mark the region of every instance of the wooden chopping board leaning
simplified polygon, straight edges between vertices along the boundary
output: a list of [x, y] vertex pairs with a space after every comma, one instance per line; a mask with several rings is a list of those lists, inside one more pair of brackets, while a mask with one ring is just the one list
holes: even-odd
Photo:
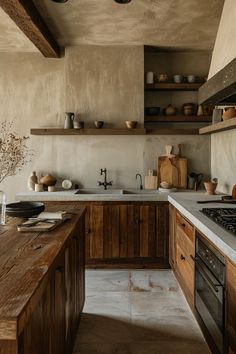
[[187, 189], [187, 160], [186, 158], [178, 157], [172, 157], [162, 156], [158, 158], [158, 186], [160, 186], [160, 183], [164, 181], [169, 183], [173, 185], [173, 187], [183, 189]]
[[158, 177], [153, 175], [153, 170], [149, 170], [148, 172], [148, 176], [145, 176], [145, 189], [157, 189], [158, 181]]

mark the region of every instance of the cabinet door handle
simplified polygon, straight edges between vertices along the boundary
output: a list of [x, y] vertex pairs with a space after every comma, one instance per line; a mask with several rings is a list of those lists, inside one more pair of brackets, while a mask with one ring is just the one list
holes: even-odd
[[140, 224], [140, 219], [136, 218], [135, 219], [135, 224], [138, 225]]
[[186, 224], [185, 223], [181, 223], [182, 228], [183, 227], [186, 227]]
[[78, 236], [74, 236], [73, 239], [77, 241], [78, 241]]
[[62, 267], [64, 266], [58, 266], [56, 269], [56, 271], [60, 272], [61, 273], [62, 273], [64, 268]]
[[91, 230], [90, 229], [86, 229], [85, 234], [87, 235], [91, 233]]
[[181, 260], [185, 260], [185, 258], [181, 253], [180, 258]]

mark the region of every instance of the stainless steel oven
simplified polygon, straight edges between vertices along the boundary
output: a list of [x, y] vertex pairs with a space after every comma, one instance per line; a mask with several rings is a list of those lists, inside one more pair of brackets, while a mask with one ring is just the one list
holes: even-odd
[[204, 323], [207, 330], [215, 345], [217, 352], [221, 354], [225, 353], [225, 297], [224, 293], [225, 285], [225, 261], [223, 256], [197, 232], [196, 239], [195, 275], [195, 307]]

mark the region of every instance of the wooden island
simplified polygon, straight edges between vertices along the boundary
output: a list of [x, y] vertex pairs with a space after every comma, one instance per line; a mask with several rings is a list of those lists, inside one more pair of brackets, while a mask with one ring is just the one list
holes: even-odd
[[85, 297], [84, 279], [85, 249], [84, 229], [85, 219], [85, 209], [72, 202], [65, 205], [54, 203], [48, 206], [47, 210], [51, 211], [66, 210], [73, 214], [71, 219], [66, 221], [50, 232], [32, 232], [22, 233], [17, 231], [16, 225], [22, 222], [22, 219], [8, 217], [6, 226], [0, 226], [0, 354], [71, 354]]

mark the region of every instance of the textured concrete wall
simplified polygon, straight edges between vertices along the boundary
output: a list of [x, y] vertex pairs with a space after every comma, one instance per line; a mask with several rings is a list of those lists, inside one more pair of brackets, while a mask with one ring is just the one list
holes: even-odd
[[236, 9], [236, 0], [225, 0], [224, 6], [219, 27], [214, 48], [212, 58], [209, 74], [209, 79], [213, 76], [224, 67], [231, 61], [236, 57], [236, 23], [235, 19]]
[[[231, 193], [233, 185], [236, 185], [236, 161], [235, 157], [236, 141], [236, 130], [226, 132], [218, 133], [211, 136], [211, 173], [213, 177], [218, 177], [219, 181], [219, 185], [218, 189], [226, 193]], [[212, 58], [209, 75], [209, 78], [213, 76], [232, 60], [236, 57], [236, 39], [235, 41], [236, 25], [235, 17], [236, 11], [236, 0], [225, 0], [224, 7], [217, 36]]]
[[226, 131], [228, 132], [223, 132], [215, 134], [211, 136], [211, 171], [212, 177], [217, 177], [219, 182], [218, 186], [218, 190], [227, 193], [231, 194], [232, 188], [236, 183], [236, 158], [235, 154], [236, 146], [236, 131]]
[[[103, 119], [116, 126], [121, 126], [126, 118], [140, 120], [143, 114], [143, 82], [144, 72], [142, 47], [117, 47], [111, 48], [105, 47], [69, 48], [64, 59], [45, 59], [39, 54], [3, 54], [0, 58], [0, 96], [1, 112], [0, 121], [15, 119], [15, 129], [21, 133], [28, 135], [31, 127], [55, 127], [63, 126], [65, 110], [71, 110], [81, 114], [84, 120], [88, 122], [98, 118]], [[164, 145], [183, 143], [185, 147], [183, 152], [190, 160], [189, 167], [190, 171], [203, 172], [206, 176], [210, 171], [210, 141], [208, 137], [189, 136], [46, 136], [31, 136], [30, 143], [35, 151], [35, 156], [31, 164], [16, 176], [8, 179], [0, 187], [7, 192], [9, 201], [14, 199], [15, 193], [26, 190], [27, 178], [31, 171], [35, 170], [39, 173], [51, 173], [56, 175], [58, 179], [70, 178], [85, 187], [96, 187], [96, 182], [99, 178], [99, 168], [106, 167], [109, 171], [109, 179], [114, 180], [114, 186], [127, 187], [135, 187], [139, 185], [135, 178], [135, 173], [140, 172], [145, 174], [149, 168], [156, 169], [156, 160], [159, 155], [164, 154]]]

